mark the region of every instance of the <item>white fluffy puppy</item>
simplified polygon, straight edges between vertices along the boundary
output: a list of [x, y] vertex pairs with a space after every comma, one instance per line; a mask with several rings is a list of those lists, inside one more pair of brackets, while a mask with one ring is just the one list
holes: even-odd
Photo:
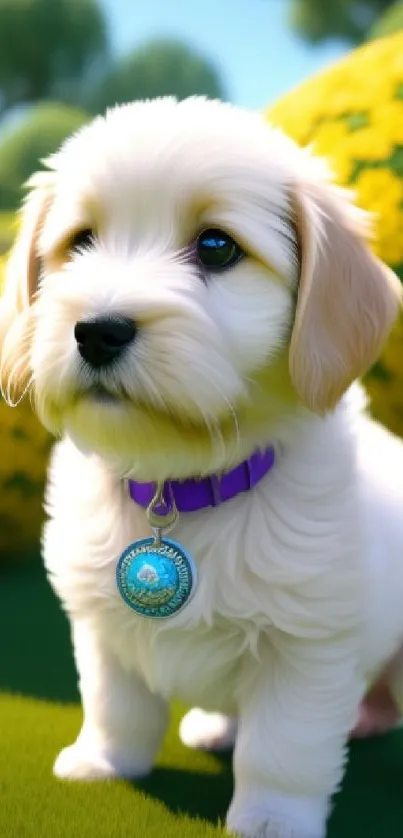
[[[144, 775], [151, 769], [167, 724], [167, 704], [173, 696], [199, 707], [183, 724], [183, 738], [192, 745], [214, 744], [231, 736], [231, 717], [239, 718], [234, 755], [235, 790], [226, 821], [230, 831], [255, 838], [324, 838], [331, 797], [342, 781], [347, 739], [366, 689], [386, 667], [393, 697], [403, 711], [403, 445], [367, 417], [362, 392], [354, 382], [376, 358], [397, 314], [402, 293], [397, 278], [370, 254], [364, 240], [365, 218], [327, 178], [322, 164], [264, 123], [262, 116], [196, 97], [182, 102], [166, 99], [118, 107], [79, 131], [33, 180], [9, 271], [3, 303], [2, 381], [5, 394], [13, 401], [31, 388], [40, 419], [60, 439], [50, 469], [44, 553], [50, 579], [70, 619], [85, 719], [76, 743], [61, 752], [54, 766], [58, 777], [82, 779]], [[274, 462], [250, 489], [240, 483], [231, 500], [181, 513], [173, 537], [191, 553], [199, 573], [195, 596], [169, 619], [148, 619], [127, 606], [116, 584], [116, 563], [128, 544], [151, 534], [144, 507], [129, 497], [127, 479], [148, 482], [217, 477], [248, 461], [256, 450], [274, 450]]]

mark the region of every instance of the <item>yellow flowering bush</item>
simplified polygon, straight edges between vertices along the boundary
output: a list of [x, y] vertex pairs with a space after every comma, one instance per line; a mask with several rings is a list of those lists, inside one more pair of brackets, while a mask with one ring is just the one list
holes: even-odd
[[[301, 145], [311, 145], [316, 153], [327, 158], [338, 182], [354, 189], [358, 205], [374, 214], [374, 238], [371, 245], [379, 257], [391, 266], [403, 281], [403, 30], [393, 35], [373, 41], [354, 51], [327, 70], [303, 83], [267, 110], [267, 118], [290, 135]], [[397, 433], [403, 436], [403, 323], [400, 319], [379, 361], [366, 377], [366, 385], [371, 397], [373, 414]]]
[[[1, 448], [0, 465], [0, 562], [6, 561], [11, 554], [22, 553], [29, 550], [38, 543], [43, 515], [43, 497], [46, 467], [50, 446], [49, 436], [39, 423], [31, 407], [29, 399], [25, 399], [18, 407], [12, 409], [2, 401], [0, 396], [0, 444]], [[0, 260], [0, 288], [4, 278], [4, 260]]]
[[15, 214], [11, 212], [6, 213], [4, 212], [0, 212], [0, 256], [9, 250], [15, 234]]
[[38, 542], [43, 516], [43, 497], [46, 468], [50, 447], [50, 441], [48, 435], [40, 425], [33, 412], [29, 400], [25, 400], [18, 407], [11, 409], [0, 400], [0, 434], [1, 446], [0, 469], [0, 562], [12, 553], [22, 553], [31, 549]]

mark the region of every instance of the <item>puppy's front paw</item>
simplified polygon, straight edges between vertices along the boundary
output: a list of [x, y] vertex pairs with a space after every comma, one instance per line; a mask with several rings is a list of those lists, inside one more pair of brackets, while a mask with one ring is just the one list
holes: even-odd
[[98, 780], [116, 777], [137, 778], [143, 777], [150, 773], [151, 766], [130, 764], [126, 759], [117, 757], [112, 760], [99, 754], [78, 742], [63, 749], [57, 757], [53, 767], [53, 774], [60, 779], [85, 781]]
[[248, 794], [243, 794], [241, 789], [238, 789], [238, 800], [236, 794], [227, 815], [227, 828], [230, 833], [240, 838], [326, 838], [326, 823], [329, 805], [327, 799], [298, 798], [293, 796], [269, 791], [262, 788], [253, 790], [251, 787]]
[[86, 752], [84, 748], [77, 744], [74, 744], [63, 749], [58, 756], [54, 764], [53, 772], [56, 777], [63, 779], [69, 779], [86, 780], [99, 779], [116, 776], [116, 770], [108, 761], [90, 753]]
[[194, 708], [185, 715], [180, 724], [179, 731], [181, 740], [188, 748], [216, 751], [224, 751], [232, 748], [235, 742], [237, 727], [237, 723], [235, 719], [218, 713], [212, 713], [206, 712], [198, 708]]

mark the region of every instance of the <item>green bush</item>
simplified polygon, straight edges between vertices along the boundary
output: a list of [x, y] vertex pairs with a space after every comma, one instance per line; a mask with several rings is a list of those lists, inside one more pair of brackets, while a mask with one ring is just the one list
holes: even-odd
[[17, 209], [23, 196], [22, 186], [33, 172], [40, 166], [40, 161], [44, 158], [55, 152], [66, 137], [78, 129], [87, 121], [88, 117], [84, 111], [55, 103], [47, 103], [34, 106], [26, 118], [5, 136], [4, 140], [0, 144], [0, 211]]
[[93, 113], [102, 112], [108, 107], [138, 99], [150, 99], [168, 95], [172, 95], [180, 99], [195, 95], [203, 95], [213, 98], [225, 98], [224, 86], [217, 68], [205, 57], [179, 41], [171, 40], [156, 40], [145, 44], [131, 52], [115, 63], [108, 67], [88, 95], [87, 108]]
[[378, 20], [371, 29], [369, 33], [369, 38], [374, 39], [390, 35], [403, 29], [403, 4], [402, 0], [397, 1], [389, 8], [384, 13]]
[[6, 253], [10, 248], [14, 238], [15, 232], [15, 218], [13, 213], [0, 212], [0, 257]]

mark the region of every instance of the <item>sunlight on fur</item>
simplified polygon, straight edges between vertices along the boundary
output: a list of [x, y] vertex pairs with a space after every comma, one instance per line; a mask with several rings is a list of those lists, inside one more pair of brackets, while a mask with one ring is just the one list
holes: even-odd
[[[403, 445], [367, 417], [364, 394], [355, 382], [377, 358], [397, 315], [403, 294], [397, 277], [371, 254], [366, 241], [370, 220], [354, 206], [350, 196], [332, 184], [325, 166], [255, 114], [197, 97], [180, 102], [164, 99], [117, 107], [78, 131], [31, 180], [21, 215], [21, 228], [9, 263], [0, 314], [2, 394], [11, 405], [30, 394], [42, 423], [60, 440], [53, 455], [46, 503], [49, 517], [44, 536], [44, 561], [52, 584], [70, 618], [86, 721], [75, 744], [63, 750], [54, 765], [57, 776], [76, 779], [142, 775], [150, 771], [167, 723], [167, 702], [174, 696], [198, 707], [182, 726], [183, 738], [191, 747], [234, 743], [235, 789], [227, 820], [229, 830], [250, 838], [324, 838], [331, 798], [343, 775], [346, 744], [368, 686], [388, 664], [388, 682], [400, 712], [403, 708], [403, 666], [398, 653], [403, 641], [401, 548], [403, 533]], [[129, 499], [124, 478], [156, 482], [222, 473], [269, 445], [275, 447], [275, 467], [253, 489], [216, 508], [181, 515], [174, 535], [189, 548], [198, 566], [199, 584], [193, 601], [170, 621], [160, 624], [138, 617], [120, 600], [115, 583], [116, 560], [128, 544], [151, 533], [144, 511]], [[229, 261], [216, 265], [208, 248], [219, 239]], [[104, 324], [113, 329], [96, 344], [87, 337]]]

